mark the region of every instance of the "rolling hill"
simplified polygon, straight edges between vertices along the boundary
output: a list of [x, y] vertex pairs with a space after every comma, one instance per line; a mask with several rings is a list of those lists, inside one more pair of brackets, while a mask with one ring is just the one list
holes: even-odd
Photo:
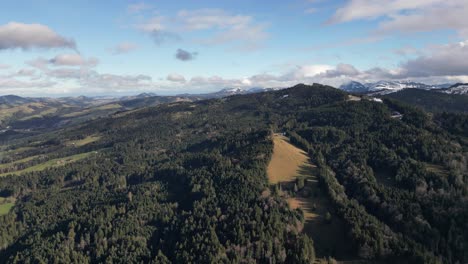
[[[5, 262], [74, 262], [85, 263], [108, 262], [138, 263], [143, 262], [166, 263], [309, 263], [333, 258], [364, 263], [462, 263], [468, 260], [466, 252], [468, 227], [466, 151], [468, 146], [466, 139], [435, 120], [432, 114], [397, 101], [348, 100], [348, 93], [331, 87], [317, 84], [310, 86], [301, 84], [287, 89], [204, 100], [166, 102], [153, 106], [112, 113], [98, 119], [66, 124], [53, 130], [17, 139], [2, 145], [0, 154], [3, 173], [0, 179], [0, 197], [8, 203], [8, 209], [0, 218], [0, 259]], [[286, 148], [308, 156], [315, 167], [313, 173], [314, 181], [290, 186], [268, 182], [267, 168], [274, 155], [274, 133], [282, 133], [291, 145]], [[343, 255], [329, 246], [321, 234], [307, 230], [307, 218], [302, 210], [288, 203], [285, 194], [317, 204], [317, 213], [326, 220], [318, 225], [340, 225], [350, 253]], [[460, 124], [456, 114], [446, 113], [454, 128]], [[401, 113], [401, 118], [393, 118], [394, 111]], [[305, 167], [305, 175], [312, 173]]]

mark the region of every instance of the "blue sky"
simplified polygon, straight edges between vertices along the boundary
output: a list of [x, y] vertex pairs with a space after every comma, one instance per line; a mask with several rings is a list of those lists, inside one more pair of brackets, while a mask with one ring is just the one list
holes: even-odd
[[164, 1], [160, 0], [134, 1], [86, 1], [4, 0], [0, 12], [0, 94], [14, 94], [35, 96], [96, 95], [134, 94], [145, 91], [167, 94], [208, 92], [230, 87], [287, 87], [299, 82], [308, 83], [318, 82], [337, 86], [351, 80], [366, 82], [382, 80], [410, 80], [434, 83], [468, 81], [468, 44], [468, 23], [464, 17], [468, 12], [467, 0], [358, 0], [336, 1], [326, 0], [258, 1]]

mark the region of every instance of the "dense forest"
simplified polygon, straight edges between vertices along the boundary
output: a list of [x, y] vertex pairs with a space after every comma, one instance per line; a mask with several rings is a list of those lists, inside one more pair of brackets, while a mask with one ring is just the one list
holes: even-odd
[[0, 262], [15, 263], [312, 263], [316, 257], [313, 239], [303, 232], [304, 216], [300, 209], [292, 210], [278, 192], [278, 186], [269, 186], [266, 175], [266, 167], [272, 154], [272, 133], [284, 132], [292, 143], [306, 151], [319, 168], [320, 185], [333, 203], [334, 213], [344, 221], [356, 258], [362, 261], [397, 263], [468, 263], [468, 170], [468, 119], [466, 114], [449, 112], [432, 114], [393, 99], [385, 99], [382, 103], [369, 100], [348, 100], [348, 94], [332, 87], [316, 84], [312, 86], [300, 85], [284, 90], [191, 102], [177, 102], [123, 112], [28, 137], [3, 141], [0, 156], [0, 199], [14, 201], [14, 207], [0, 217]]
[[440, 91], [435, 91], [419, 89], [404, 89], [397, 92], [384, 95], [385, 98], [390, 98], [395, 99], [399, 101], [407, 103], [411, 105], [420, 107], [425, 110], [431, 112], [439, 113], [444, 112], [451, 112], [468, 113], [468, 95], [450, 94], [441, 93]]

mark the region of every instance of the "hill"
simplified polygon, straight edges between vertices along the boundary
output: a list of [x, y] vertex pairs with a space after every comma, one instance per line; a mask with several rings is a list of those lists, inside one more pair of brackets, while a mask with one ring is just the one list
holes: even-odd
[[449, 94], [453, 94], [468, 95], [468, 84], [466, 83], [458, 83], [444, 89], [441, 89], [438, 91]]
[[398, 100], [406, 103], [411, 105], [420, 107], [430, 112], [455, 112], [468, 113], [468, 96], [461, 95], [455, 94], [448, 94], [442, 93], [435, 91], [429, 91], [418, 89], [406, 89], [401, 91], [390, 94], [384, 96], [384, 98], [390, 98]]
[[[282, 90], [191, 102], [175, 102], [117, 113], [8, 142], [1, 150], [4, 177], [0, 177], [0, 197], [10, 202], [8, 213], [0, 217], [0, 259], [6, 262], [68, 262], [91, 263], [101, 262], [208, 263], [237, 263], [242, 262], [273, 263], [311, 263], [315, 258], [314, 247], [323, 248], [319, 238], [314, 240], [314, 232], [304, 233], [305, 218], [301, 209], [291, 209], [282, 194], [296, 190], [282, 190], [268, 182], [267, 167], [272, 157], [274, 132], [283, 132], [292, 144], [303, 150], [317, 167], [317, 185], [306, 182], [304, 187], [324, 193], [333, 213], [326, 217], [330, 223], [341, 222], [352, 252], [348, 260], [374, 263], [383, 260], [393, 263], [465, 263], [468, 259], [466, 252], [468, 226], [466, 152], [468, 145], [465, 137], [441, 124], [426, 112], [395, 101], [386, 100], [382, 103], [367, 100], [347, 101], [348, 93], [330, 87], [316, 84], [312, 86], [300, 85]], [[461, 118], [448, 119], [453, 127], [460, 127]], [[332, 257], [339, 257], [333, 248], [325, 253]], [[401, 113], [401, 118], [393, 118], [394, 111]]]

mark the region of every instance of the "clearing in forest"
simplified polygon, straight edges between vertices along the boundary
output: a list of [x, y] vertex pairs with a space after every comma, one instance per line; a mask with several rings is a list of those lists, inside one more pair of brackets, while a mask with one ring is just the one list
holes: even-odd
[[275, 184], [279, 182], [286, 182], [294, 180], [297, 176], [300, 166], [307, 163], [308, 159], [305, 152], [289, 143], [288, 139], [284, 136], [279, 134], [274, 134], [273, 138], [274, 146], [273, 154], [267, 170], [269, 181], [271, 184]]
[[91, 135], [79, 140], [74, 140], [67, 142], [67, 145], [71, 146], [80, 147], [91, 143], [97, 141], [101, 138], [99, 135]]
[[16, 200], [8, 198], [0, 197], [0, 216], [3, 215], [7, 214], [11, 209], [14, 205], [15, 201]]
[[18, 175], [22, 173], [30, 172], [35, 171], [40, 171], [44, 170], [48, 168], [61, 166], [74, 162], [78, 161], [85, 158], [96, 152], [88, 152], [86, 153], [82, 153], [66, 157], [53, 159], [40, 164], [34, 165], [21, 170], [18, 170], [0, 174], [0, 177], [8, 175]]
[[[274, 147], [272, 157], [267, 169], [268, 177], [270, 184], [280, 184], [283, 194], [287, 200], [291, 209], [301, 209], [304, 215], [305, 221], [304, 231], [313, 239], [316, 250], [319, 257], [334, 256], [340, 260], [353, 258], [351, 244], [346, 236], [346, 230], [343, 222], [334, 212], [333, 207], [325, 191], [319, 185], [317, 167], [311, 163], [306, 153], [302, 150], [292, 145], [286, 137], [280, 134], [273, 134]], [[303, 179], [304, 185], [298, 184], [298, 179]]]

